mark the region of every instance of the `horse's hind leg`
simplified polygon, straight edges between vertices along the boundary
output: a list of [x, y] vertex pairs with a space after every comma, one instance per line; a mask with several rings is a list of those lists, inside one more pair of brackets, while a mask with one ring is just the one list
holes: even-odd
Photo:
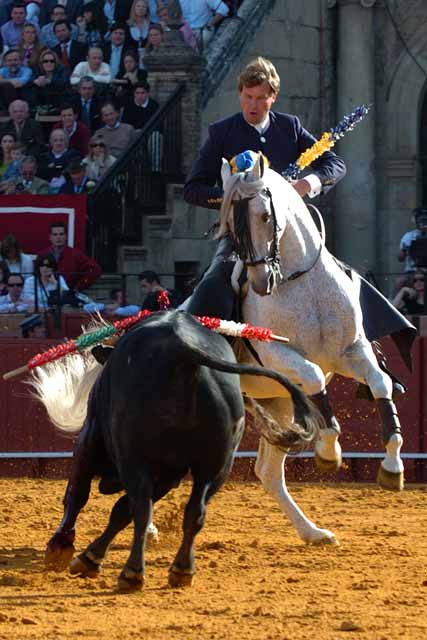
[[346, 354], [345, 366], [338, 372], [348, 377], [352, 377], [361, 382], [368, 385], [375, 400], [382, 424], [384, 441], [386, 452], [385, 458], [380, 465], [377, 478], [378, 483], [385, 488], [395, 490], [402, 490], [404, 485], [404, 468], [400, 453], [403, 442], [397, 410], [392, 399], [393, 386], [392, 381], [388, 375], [380, 369], [372, 348], [369, 342], [360, 339]]
[[[331, 531], [319, 528], [309, 519], [305, 515], [292, 498], [286, 486], [285, 473], [285, 461], [286, 457], [282, 451], [261, 438], [255, 467], [255, 473], [261, 481], [265, 490], [275, 498], [281, 510], [289, 519], [297, 531], [302, 540], [308, 544], [338, 544], [335, 536]], [[286, 418], [291, 420], [292, 412], [289, 408], [289, 401], [276, 399], [271, 401], [262, 401], [263, 406], [267, 408], [280, 423]]]

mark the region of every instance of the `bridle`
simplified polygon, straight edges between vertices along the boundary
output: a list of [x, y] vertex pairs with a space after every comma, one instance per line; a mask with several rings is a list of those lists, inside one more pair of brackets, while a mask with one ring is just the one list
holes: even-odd
[[[319, 258], [323, 248], [325, 240], [325, 230], [323, 220], [319, 210], [314, 205], [310, 204], [306, 205], [315, 211], [319, 219], [321, 228], [320, 233], [321, 239], [321, 243], [312, 264], [307, 269], [297, 270], [285, 278], [281, 272], [280, 263], [279, 234], [280, 228], [277, 221], [276, 213], [271, 192], [269, 188], [264, 188], [263, 190], [252, 196], [232, 201], [234, 212], [234, 235], [236, 246], [236, 252], [246, 267], [255, 267], [262, 264], [267, 265], [270, 273], [267, 293], [271, 293], [272, 288], [277, 284], [282, 284], [296, 279], [310, 271], [316, 264]], [[270, 208], [273, 224], [273, 237], [269, 252], [270, 253], [257, 259], [251, 236], [249, 221], [249, 209], [248, 205], [259, 193], [263, 193], [268, 196], [270, 203]]]

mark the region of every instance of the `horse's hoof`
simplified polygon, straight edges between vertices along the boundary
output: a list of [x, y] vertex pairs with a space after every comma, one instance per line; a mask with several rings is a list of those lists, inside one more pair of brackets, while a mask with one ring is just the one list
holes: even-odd
[[69, 571], [71, 575], [77, 575], [81, 577], [96, 578], [98, 577], [102, 570], [101, 565], [93, 562], [83, 553], [78, 556], [72, 560]]
[[172, 566], [169, 571], [168, 582], [170, 587], [174, 588], [181, 587], [189, 587], [192, 585], [194, 574], [193, 572], [186, 572], [176, 566]]
[[128, 570], [123, 571], [118, 578], [117, 585], [117, 591], [121, 593], [128, 593], [142, 590], [144, 583], [144, 577], [142, 572], [136, 572], [126, 569]]
[[148, 525], [147, 532], [147, 542], [150, 543], [158, 543], [159, 541], [159, 535], [157, 527], [155, 526], [153, 522], [152, 522]]
[[389, 490], [398, 491], [402, 491], [404, 487], [404, 476], [403, 472], [394, 473], [386, 470], [380, 465], [377, 476], [377, 482], [381, 487]]
[[322, 529], [318, 529], [313, 534], [310, 539], [305, 540], [306, 544], [319, 546], [322, 545], [339, 546], [340, 543], [336, 537], [331, 531]]
[[46, 548], [44, 560], [46, 569], [51, 571], [60, 572], [65, 571], [69, 565], [73, 557], [75, 550], [74, 546], [71, 543], [65, 546], [57, 543], [49, 542]]
[[315, 463], [316, 467], [320, 472], [325, 474], [330, 473], [334, 473], [339, 470], [342, 464], [342, 458], [341, 454], [336, 460], [327, 460], [321, 457], [315, 452]]

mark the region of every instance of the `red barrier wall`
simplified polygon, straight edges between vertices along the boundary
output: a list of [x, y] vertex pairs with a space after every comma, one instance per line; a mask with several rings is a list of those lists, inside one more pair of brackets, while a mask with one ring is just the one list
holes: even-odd
[[[72, 441], [58, 434], [50, 423], [43, 407], [32, 399], [25, 376], [6, 381], [0, 380], [0, 452], [39, 452], [72, 451]], [[427, 415], [426, 372], [427, 338], [417, 338], [413, 348], [414, 370], [412, 375], [406, 370], [390, 340], [383, 343], [390, 367], [409, 387], [408, 393], [397, 402], [403, 429], [405, 453], [425, 453], [427, 449]], [[336, 377], [329, 386], [331, 400], [342, 428], [341, 444], [344, 451], [367, 452], [383, 452], [381, 429], [374, 404], [365, 400], [355, 400], [355, 382]], [[48, 348], [58, 341], [1, 337], [0, 342], [0, 375], [24, 364], [34, 355]], [[63, 476], [67, 474], [71, 460], [16, 460], [0, 458], [0, 475], [15, 476], [30, 475]], [[326, 478], [327, 480], [360, 481], [374, 481], [379, 460], [346, 459], [339, 473]], [[312, 459], [288, 458], [287, 475], [289, 479], [310, 481], [319, 479]], [[427, 479], [427, 461], [404, 460], [406, 480], [410, 482], [421, 482]], [[245, 459], [236, 461], [235, 472], [240, 478], [252, 478], [254, 461]], [[257, 435], [250, 431], [243, 439], [240, 450], [251, 451], [257, 450]]]

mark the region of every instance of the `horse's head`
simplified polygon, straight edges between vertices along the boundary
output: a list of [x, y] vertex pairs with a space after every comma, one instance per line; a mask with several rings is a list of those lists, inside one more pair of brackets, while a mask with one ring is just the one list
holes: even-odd
[[236, 162], [230, 163], [223, 159], [221, 175], [223, 183], [224, 193], [218, 236], [222, 236], [229, 229], [234, 237], [237, 253], [248, 269], [248, 279], [254, 291], [260, 295], [269, 295], [282, 277], [280, 270], [279, 239], [279, 227], [277, 221], [271, 193], [264, 178], [265, 166], [265, 160], [262, 155], [252, 152], [245, 152], [244, 162], [248, 165], [248, 169], [240, 170], [237, 162], [237, 172], [233, 173], [232, 164], [236, 167]]

